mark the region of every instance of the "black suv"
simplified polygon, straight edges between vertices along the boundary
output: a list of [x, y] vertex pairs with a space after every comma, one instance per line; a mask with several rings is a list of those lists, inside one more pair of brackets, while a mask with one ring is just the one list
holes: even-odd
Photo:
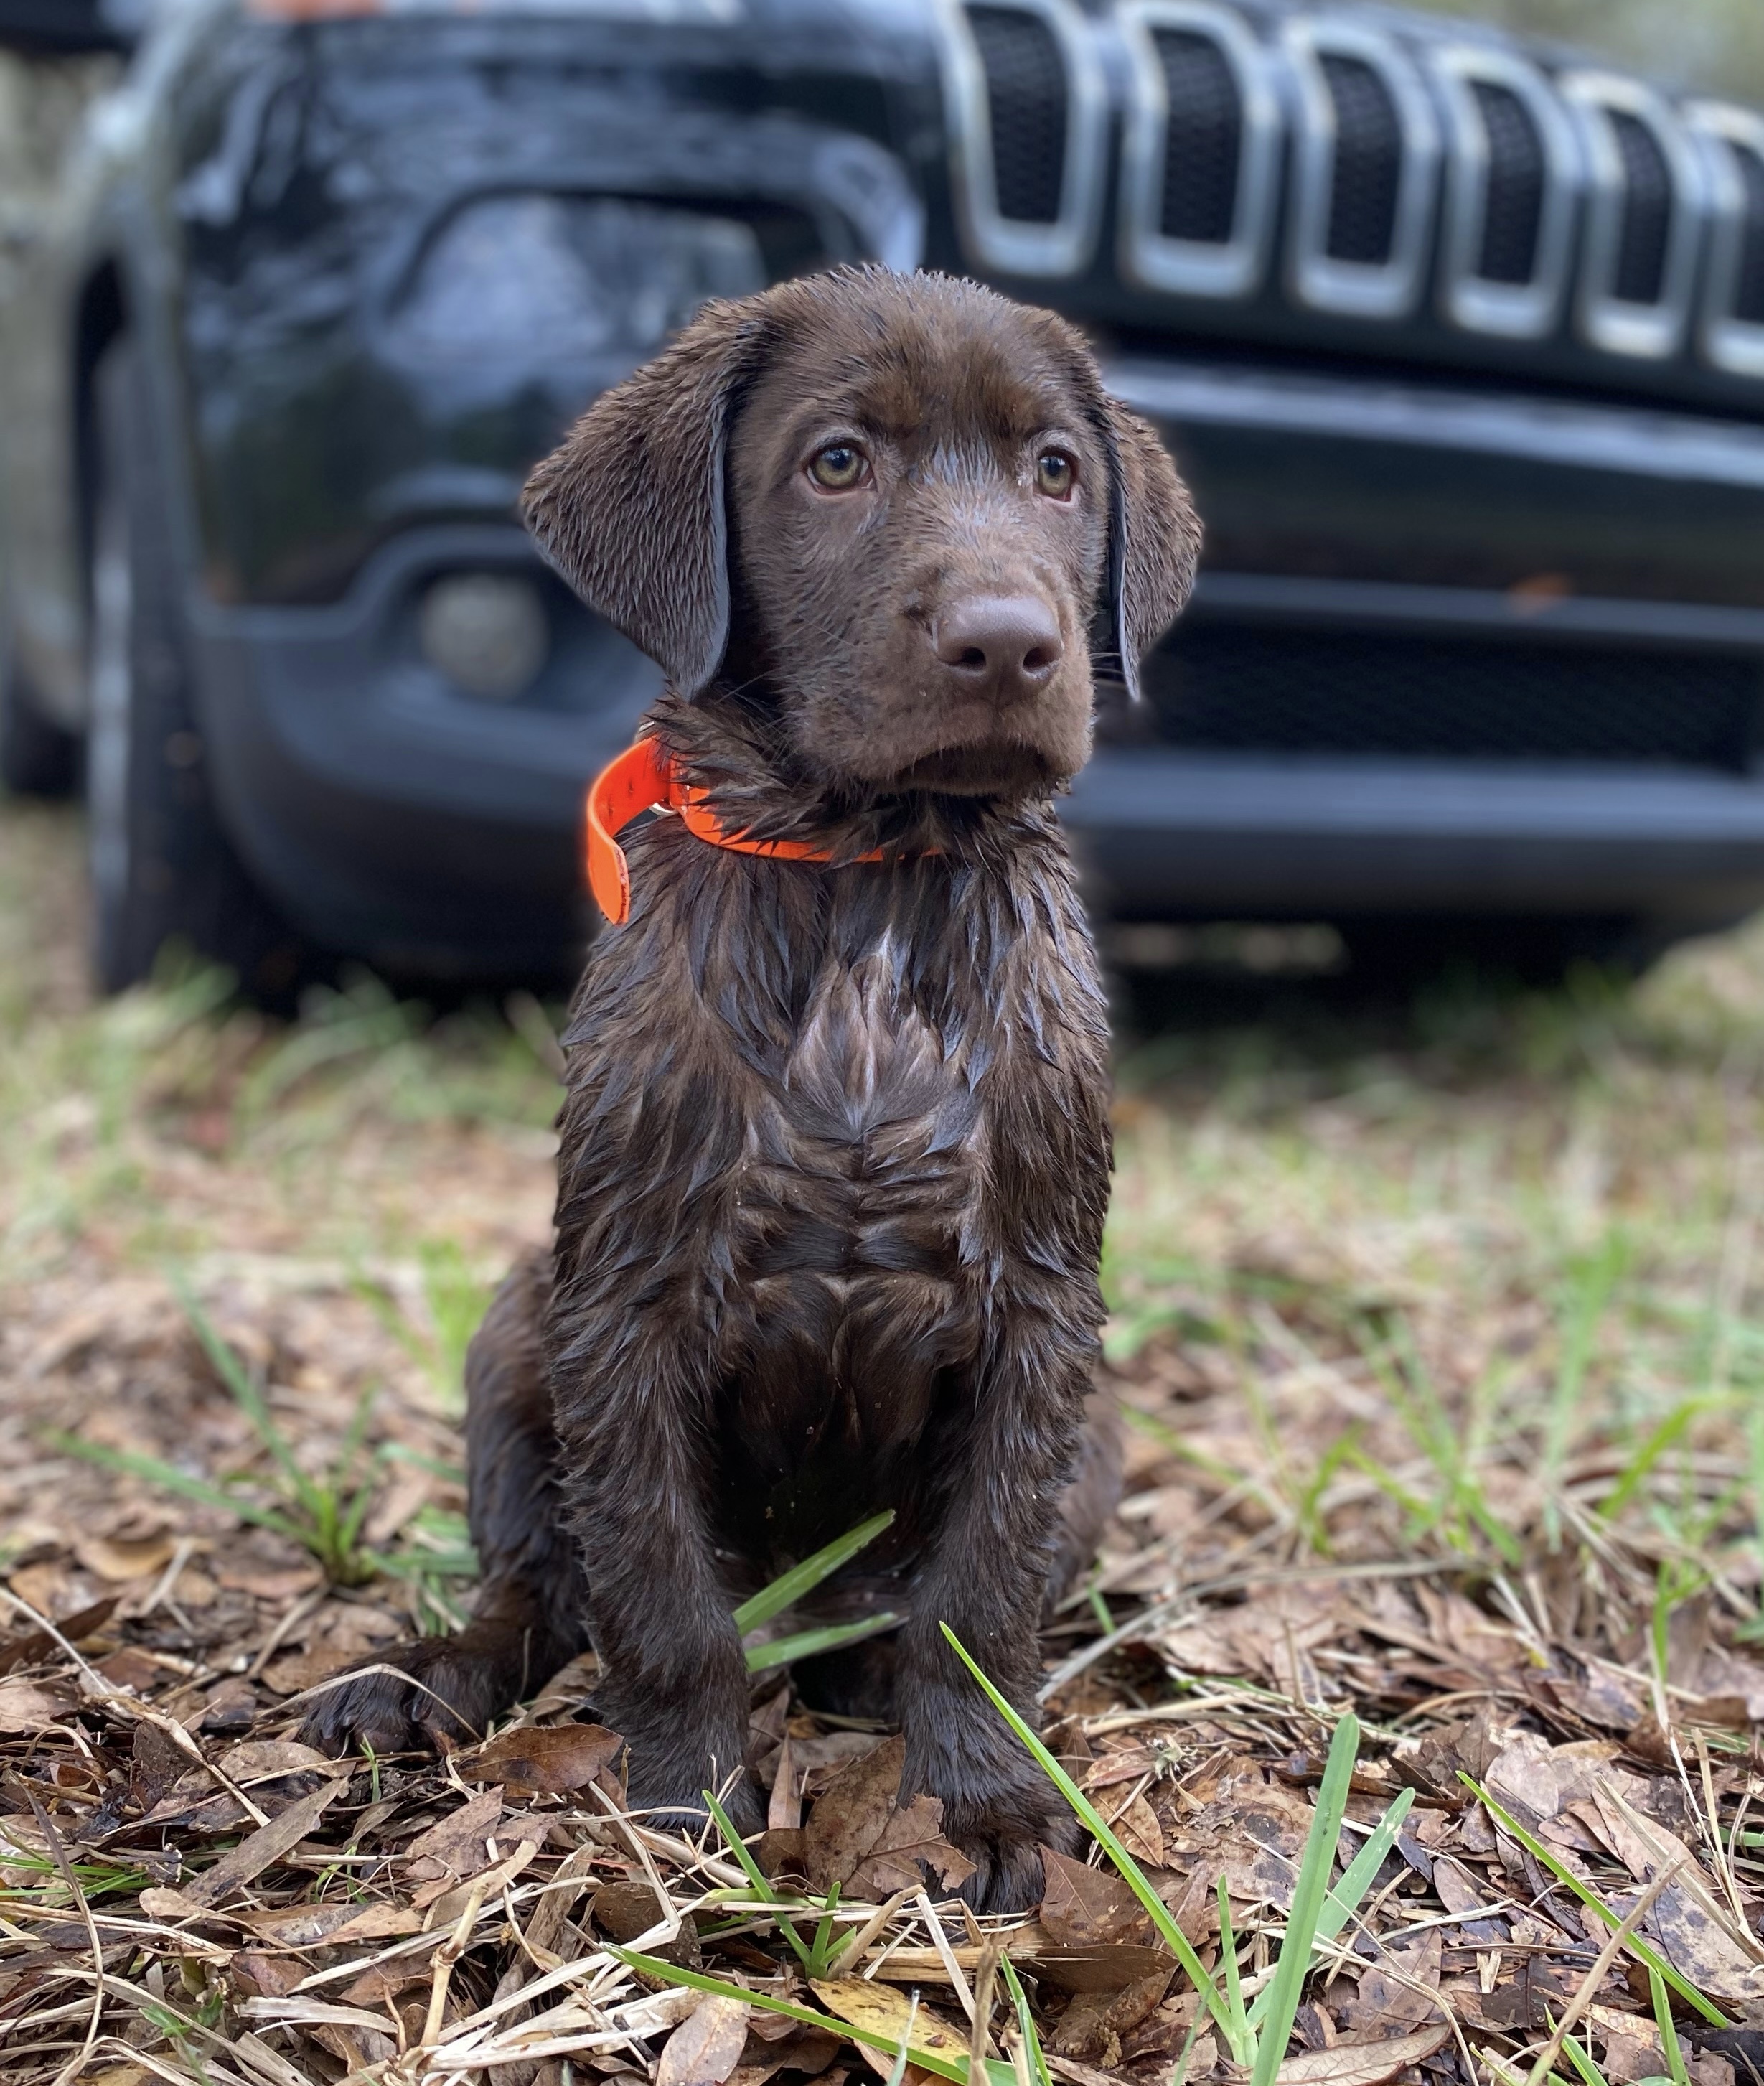
[[[1232, 917], [1487, 928], [1515, 947], [1635, 947], [1729, 920], [1764, 900], [1764, 118], [1473, 27], [1374, 7], [1243, 0], [159, 0], [117, 88], [100, 100], [0, 314], [6, 750], [15, 781], [53, 777], [84, 737], [103, 977], [125, 983], [176, 933], [267, 979], [295, 933], [406, 972], [528, 976], [567, 965], [583, 932], [578, 844], [584, 782], [629, 736], [657, 671], [558, 585], [511, 518], [518, 482], [583, 403], [652, 351], [700, 301], [852, 258], [969, 272], [1082, 322], [1120, 395], [1167, 431], [1209, 531], [1194, 607], [1146, 673], [1147, 704], [1102, 718], [1100, 751], [1065, 807], [1102, 910], [1120, 921]], [[0, 15], [70, 40], [99, 0], [15, 0]]]

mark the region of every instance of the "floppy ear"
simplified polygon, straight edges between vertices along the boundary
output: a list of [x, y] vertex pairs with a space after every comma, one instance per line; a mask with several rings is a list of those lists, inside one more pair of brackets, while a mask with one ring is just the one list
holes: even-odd
[[1187, 491], [1160, 439], [1150, 424], [1105, 394], [1100, 398], [1099, 426], [1108, 455], [1111, 475], [1108, 559], [1093, 646], [1104, 674], [1124, 682], [1131, 700], [1140, 700], [1139, 663], [1144, 655], [1175, 619], [1192, 591], [1201, 537], [1201, 524]]
[[661, 665], [674, 689], [689, 698], [702, 692], [717, 672], [727, 643], [729, 606], [724, 463], [733, 402], [752, 360], [760, 322], [747, 303], [710, 303], [673, 345], [593, 403], [559, 449], [533, 470], [522, 494], [522, 517], [548, 560], [589, 606]]

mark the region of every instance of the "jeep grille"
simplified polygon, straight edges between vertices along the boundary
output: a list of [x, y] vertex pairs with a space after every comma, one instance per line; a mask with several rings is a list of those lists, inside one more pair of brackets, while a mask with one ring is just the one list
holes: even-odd
[[[1495, 37], [1331, 11], [1277, 11], [1216, 0], [934, 0], [941, 25], [960, 226], [973, 264], [1002, 275], [1081, 277], [1092, 266], [1105, 186], [1119, 180], [1120, 273], [1141, 287], [1175, 296], [1262, 300], [1280, 293], [1295, 305], [1365, 323], [1414, 321], [1466, 333], [1535, 339], [1570, 330], [1583, 346], [1613, 357], [1666, 360], [1693, 348], [1718, 369], [1764, 379], [1764, 117], [1714, 102], [1677, 108], [1643, 83], [1609, 71], [1556, 70]], [[1111, 79], [1124, 98], [1118, 167], [1112, 166]]]

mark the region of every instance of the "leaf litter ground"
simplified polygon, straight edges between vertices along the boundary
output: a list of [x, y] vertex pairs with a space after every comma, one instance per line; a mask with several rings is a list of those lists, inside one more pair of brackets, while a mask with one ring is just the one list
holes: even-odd
[[1093, 1578], [1046, 1632], [1045, 1740], [1155, 1901], [1156, 1922], [1110, 1858], [1051, 1854], [1034, 1914], [977, 1919], [949, 1894], [963, 1869], [929, 1802], [898, 1807], [899, 1740], [812, 1714], [776, 1671], [755, 1675], [750, 1764], [770, 1792], [767, 1833], [750, 1849], [655, 1829], [623, 1806], [618, 1737], [591, 1722], [592, 1661], [558, 1677], [485, 1743], [446, 1758], [328, 1762], [293, 1741], [300, 1697], [345, 1663], [470, 1607], [457, 1424], [460, 1353], [497, 1269], [547, 1223], [551, 1032], [533, 1001], [430, 1018], [364, 980], [317, 1000], [292, 1028], [227, 1009], [212, 981], [189, 974], [104, 1008], [83, 995], [73, 825], [12, 807], [0, 822], [0, 1222], [6, 1241], [0, 1364], [0, 2078], [10, 2081], [654, 2080], [665, 2086], [889, 2078], [903, 2041], [924, 2076], [1225, 2082], [1249, 2073], [1168, 1943], [1246, 2008], [1266, 2006], [1336, 1732], [1350, 1714], [1362, 1726], [1333, 1875], [1407, 1803], [1352, 1909], [1317, 1939], [1278, 2075], [1288, 2086], [1561, 2079], [1724, 2086], [1764, 2077], [1764, 1653], [1759, 1646], [1761, 1394], [1753, 1249], [1764, 1183], [1764, 940], [1753, 934], [1688, 954], [1632, 994], [1589, 978], [1548, 996], [1444, 988], [1397, 1014], [1341, 1002], [1329, 979], [1244, 985], [1190, 969], [1139, 981], [1140, 1042], [1124, 1049], [1108, 1371], [1129, 1420], [1128, 1494]]

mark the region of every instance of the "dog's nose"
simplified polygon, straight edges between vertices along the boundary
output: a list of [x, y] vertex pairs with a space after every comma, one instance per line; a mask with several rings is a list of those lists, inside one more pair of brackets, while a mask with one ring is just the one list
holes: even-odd
[[977, 596], [958, 602], [937, 617], [931, 636], [936, 657], [962, 684], [1005, 701], [1021, 699], [1041, 688], [1052, 675], [1064, 650], [1059, 622], [1051, 605], [1031, 595]]

